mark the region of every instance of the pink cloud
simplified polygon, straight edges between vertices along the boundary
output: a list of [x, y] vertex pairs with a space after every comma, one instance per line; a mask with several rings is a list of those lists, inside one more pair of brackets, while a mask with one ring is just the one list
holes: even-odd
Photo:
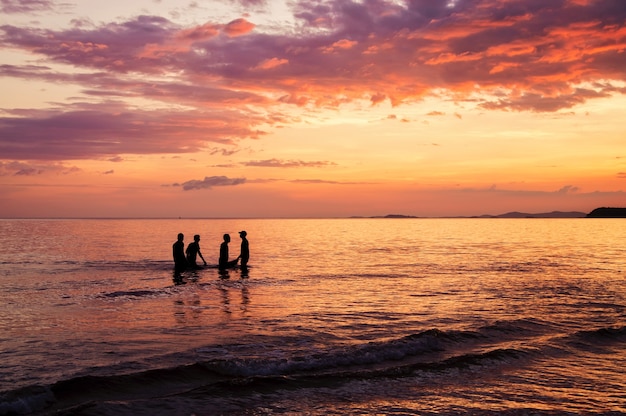
[[257, 6], [262, 6], [266, 5], [268, 0], [232, 0], [240, 4], [244, 7]]
[[266, 70], [270, 69], [275, 68], [282, 65], [288, 64], [289, 61], [286, 59], [271, 58], [263, 61], [256, 66], [256, 68]]
[[218, 35], [219, 33], [219, 28], [216, 24], [207, 23], [200, 26], [198, 26], [188, 29], [184, 29], [178, 32], [176, 35], [177, 38], [196, 41], [197, 40], [209, 39]]
[[54, 9], [55, 5], [54, 1], [50, 0], [0, 0], [0, 12], [8, 14], [19, 13], [32, 13], [48, 11]]
[[323, 53], [330, 53], [337, 52], [341, 50], [346, 50], [350, 49], [354, 47], [358, 44], [358, 42], [349, 40], [347, 39], [342, 39], [335, 42], [331, 45], [327, 47], [323, 47], [322, 49]]
[[241, 18], [230, 22], [224, 27], [224, 31], [227, 35], [232, 36], [240, 36], [246, 34], [250, 32], [254, 29], [255, 25], [245, 19]]

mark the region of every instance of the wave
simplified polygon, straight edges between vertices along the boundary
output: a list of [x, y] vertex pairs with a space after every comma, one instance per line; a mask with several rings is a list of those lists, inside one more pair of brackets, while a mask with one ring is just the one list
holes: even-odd
[[[206, 359], [189, 365], [104, 376], [83, 376], [57, 382], [49, 386], [33, 386], [3, 393], [0, 397], [0, 415], [27, 414], [37, 411], [67, 409], [84, 403], [103, 400], [129, 400], [157, 396], [182, 394], [186, 392], [228, 386], [253, 386], [259, 383], [268, 386], [281, 387], [287, 379], [292, 386], [316, 383], [331, 378], [335, 380], [364, 379], [408, 375], [416, 371], [441, 371], [446, 369], [510, 359], [520, 356], [520, 351], [495, 349], [482, 352], [468, 352], [471, 341], [482, 337], [478, 333], [451, 331], [447, 332], [433, 329], [403, 337], [385, 341], [335, 347], [324, 351], [317, 350], [278, 358], [259, 357], [251, 358]], [[200, 355], [214, 353], [215, 346], [197, 350]], [[454, 352], [461, 346], [461, 354]]]
[[[209, 346], [196, 350], [197, 363], [139, 371], [120, 365], [108, 370], [113, 374], [80, 376], [60, 381], [48, 386], [32, 386], [0, 394], [0, 415], [69, 411], [77, 406], [106, 401], [122, 401], [145, 400], [153, 397], [207, 395], [219, 395], [229, 391], [245, 389], [277, 390], [288, 386], [292, 389], [334, 385], [362, 380], [386, 382], [389, 378], [418, 377], [429, 379], [458, 377], [459, 371], [491, 372], [505, 366], [522, 367], [539, 358], [548, 360], [551, 354], [561, 354], [565, 351], [587, 350], [592, 346], [623, 348], [626, 340], [626, 327], [593, 329], [561, 336], [547, 323], [532, 318], [498, 322], [470, 331], [433, 329], [383, 341], [341, 345], [308, 351], [283, 352], [281, 357], [275, 350], [268, 356], [259, 355], [244, 357], [229, 354], [227, 358], [214, 358], [218, 353], [222, 355], [230, 346]], [[249, 349], [263, 351], [260, 347], [251, 345]], [[559, 343], [560, 348], [554, 349], [554, 343]], [[543, 345], [539, 340], [548, 338]], [[279, 350], [280, 343], [273, 348]]]
[[[86, 261], [80, 260], [62, 259], [64, 260], [42, 261], [35, 260], [29, 263], [28, 267], [38, 273], [49, 274], [57, 274], [69, 271], [83, 271], [87, 272], [100, 271], [110, 272], [115, 271], [173, 271], [173, 262], [169, 260], [139, 259], [140, 260], [90, 260]], [[2, 261], [0, 265], [7, 266], [16, 270], [24, 270], [24, 262], [20, 261]]]
[[96, 296], [102, 298], [121, 298], [125, 299], [142, 298], [149, 298], [156, 297], [162, 295], [167, 294], [167, 292], [163, 290], [150, 290], [146, 289], [144, 290], [127, 290], [104, 293]]
[[0, 415], [25, 415], [45, 410], [57, 412], [62, 409], [67, 410], [82, 404], [101, 400], [122, 399], [135, 399], [143, 397], [150, 397], [156, 394], [176, 394], [207, 383], [217, 382], [221, 380], [220, 376], [212, 374], [201, 364], [164, 369], [158, 369], [126, 374], [107, 376], [83, 376], [61, 381], [49, 386], [32, 386], [9, 392], [0, 395]]
[[587, 352], [606, 354], [611, 353], [614, 348], [623, 349], [626, 344], [626, 327], [613, 327], [579, 331], [565, 338], [565, 345], [576, 350]]

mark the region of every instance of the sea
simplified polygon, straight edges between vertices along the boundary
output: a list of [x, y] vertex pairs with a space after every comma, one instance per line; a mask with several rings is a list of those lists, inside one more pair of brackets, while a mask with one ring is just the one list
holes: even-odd
[[[626, 415], [626, 219], [346, 218], [336, 219], [0, 219], [0, 415]], [[184, 233], [186, 245], [198, 234], [207, 267], [174, 276], [172, 248], [178, 233]], [[230, 259], [239, 256], [241, 231], [246, 230], [250, 248], [249, 268], [220, 271], [216, 266], [223, 234], [231, 234]]]

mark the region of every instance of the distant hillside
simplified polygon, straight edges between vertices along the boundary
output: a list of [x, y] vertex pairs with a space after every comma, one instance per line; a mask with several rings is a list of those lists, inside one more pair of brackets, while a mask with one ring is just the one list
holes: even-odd
[[352, 216], [349, 218], [357, 218], [355, 219], [364, 218], [412, 218], [420, 218], [418, 217], [409, 215], [397, 214], [386, 214], [388, 215], [380, 216], [372, 216], [368, 217], [358, 216]]
[[[534, 213], [512, 212], [496, 215], [489, 215], [487, 214], [479, 216], [467, 217], [445, 217], [448, 218], [583, 218], [589, 215], [583, 212], [568, 212], [554, 211], [547, 213]], [[373, 216], [369, 217], [355, 216], [349, 218], [421, 218], [416, 216], [399, 214], [389, 214], [382, 216]]]
[[583, 212], [569, 212], [554, 211], [547, 213], [534, 213], [512, 212], [507, 213], [498, 215], [484, 215], [476, 218], [583, 218], [587, 216], [587, 214]]
[[626, 218], [626, 208], [606, 207], [603, 207], [595, 209], [586, 216], [588, 218]]
[[418, 217], [408, 215], [398, 214], [387, 214], [389, 215], [372, 217], [370, 218], [416, 218]]
[[[567, 212], [555, 211], [544, 213], [527, 213], [515, 211], [497, 215], [491, 215], [487, 214], [478, 216], [466, 217], [446, 217], [449, 218], [626, 218], [626, 208], [605, 207], [595, 209], [589, 213], [574, 211]], [[383, 216], [378, 216], [364, 217], [354, 216], [350, 218], [421, 218], [412, 215], [394, 214], [390, 214]]]

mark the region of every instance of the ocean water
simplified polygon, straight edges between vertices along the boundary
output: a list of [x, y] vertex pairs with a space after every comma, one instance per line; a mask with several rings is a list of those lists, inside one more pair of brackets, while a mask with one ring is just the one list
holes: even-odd
[[[176, 220], [0, 220], [0, 414], [111, 415], [260, 415], [471, 414], [482, 415], [569, 414], [626, 414], [626, 219], [264, 219]], [[211, 267], [185, 273], [181, 283], [173, 279], [172, 245], [180, 231], [188, 244], [199, 233], [201, 250]], [[221, 275], [215, 266], [223, 233], [231, 233], [231, 259], [239, 255], [239, 230], [247, 230], [251, 254], [248, 272], [236, 268]]]

